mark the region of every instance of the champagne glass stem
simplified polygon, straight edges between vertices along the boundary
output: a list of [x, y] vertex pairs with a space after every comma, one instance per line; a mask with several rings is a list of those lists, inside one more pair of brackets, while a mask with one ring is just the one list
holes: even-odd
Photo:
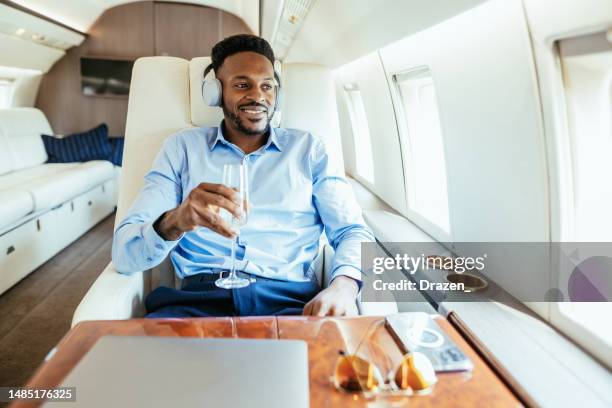
[[231, 271], [229, 277], [230, 279], [234, 279], [236, 276], [235, 264], [236, 252], [236, 242], [238, 238], [236, 236], [236, 238], [232, 240], [231, 253], [231, 257], [232, 261], [231, 266]]

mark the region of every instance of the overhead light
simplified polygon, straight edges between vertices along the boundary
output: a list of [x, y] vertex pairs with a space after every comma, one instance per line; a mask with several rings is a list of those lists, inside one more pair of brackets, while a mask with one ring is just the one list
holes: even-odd
[[31, 35], [32, 40], [40, 42], [42, 42], [46, 40], [46, 36], [42, 35], [40, 35], [35, 33]]
[[272, 45], [278, 58], [282, 60], [285, 56], [295, 37], [299, 31], [308, 13], [317, 0], [284, 0], [281, 13], [279, 23], [273, 38]]
[[23, 28], [19, 28], [15, 31], [15, 35], [19, 36], [23, 35], [26, 31], [27, 30]]

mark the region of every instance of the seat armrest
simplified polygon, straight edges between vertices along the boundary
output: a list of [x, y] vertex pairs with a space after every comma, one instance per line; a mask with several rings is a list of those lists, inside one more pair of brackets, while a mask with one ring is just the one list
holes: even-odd
[[79, 304], [73, 316], [72, 327], [81, 321], [90, 320], [118, 320], [144, 316], [144, 300], [150, 289], [151, 271], [145, 271], [128, 275], [118, 273], [111, 262], [95, 281]]
[[[356, 311], [359, 315], [372, 316], [383, 316], [398, 313], [397, 303], [394, 301], [386, 301], [381, 300], [365, 302], [361, 300], [361, 296], [358, 296], [356, 303]], [[329, 286], [331, 278], [332, 260], [333, 262], [334, 250], [325, 240], [325, 243], [322, 247], [323, 260], [319, 259], [320, 264], [322, 264], [322, 271], [320, 272], [322, 287], [325, 288]]]

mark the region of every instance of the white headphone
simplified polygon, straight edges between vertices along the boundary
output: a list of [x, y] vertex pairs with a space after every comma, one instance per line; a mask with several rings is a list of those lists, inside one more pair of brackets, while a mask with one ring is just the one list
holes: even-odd
[[[212, 78], [206, 79], [206, 77], [213, 68], [211, 63], [205, 70], [203, 74], [203, 79], [201, 87], [202, 98], [203, 98], [205, 104], [209, 106], [222, 106], [223, 101], [222, 88], [221, 82], [216, 78]], [[282, 89], [280, 83], [280, 79], [276, 71], [274, 71], [274, 77], [277, 83], [276, 90], [276, 96], [273, 114], [281, 110], [282, 94]]]

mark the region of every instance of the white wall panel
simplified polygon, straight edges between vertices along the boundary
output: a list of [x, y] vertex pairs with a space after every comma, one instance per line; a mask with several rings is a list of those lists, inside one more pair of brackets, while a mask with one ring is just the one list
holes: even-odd
[[11, 107], [34, 107], [37, 93], [42, 77], [42, 75], [31, 75], [25, 76], [25, 75], [16, 79], [16, 80], [11, 102]]
[[436, 88], [448, 163], [450, 222], [455, 241], [543, 241], [549, 238], [547, 173], [537, 89], [528, 33], [520, 0], [492, 0], [430, 29], [385, 47], [380, 52], [388, 75], [422, 65], [430, 67]]
[[[347, 111], [343, 85], [349, 83], [356, 84], [361, 92], [368, 122], [369, 131], [372, 141], [372, 152], [374, 160], [374, 185], [367, 185], [372, 191], [399, 212], [403, 212], [406, 207], [400, 147], [391, 99], [383, 68], [377, 53], [372, 53], [334, 71], [336, 83], [337, 100], [345, 161], [349, 174], [355, 176], [354, 147], [350, 119]], [[369, 184], [363, 180], [359, 182]]]

